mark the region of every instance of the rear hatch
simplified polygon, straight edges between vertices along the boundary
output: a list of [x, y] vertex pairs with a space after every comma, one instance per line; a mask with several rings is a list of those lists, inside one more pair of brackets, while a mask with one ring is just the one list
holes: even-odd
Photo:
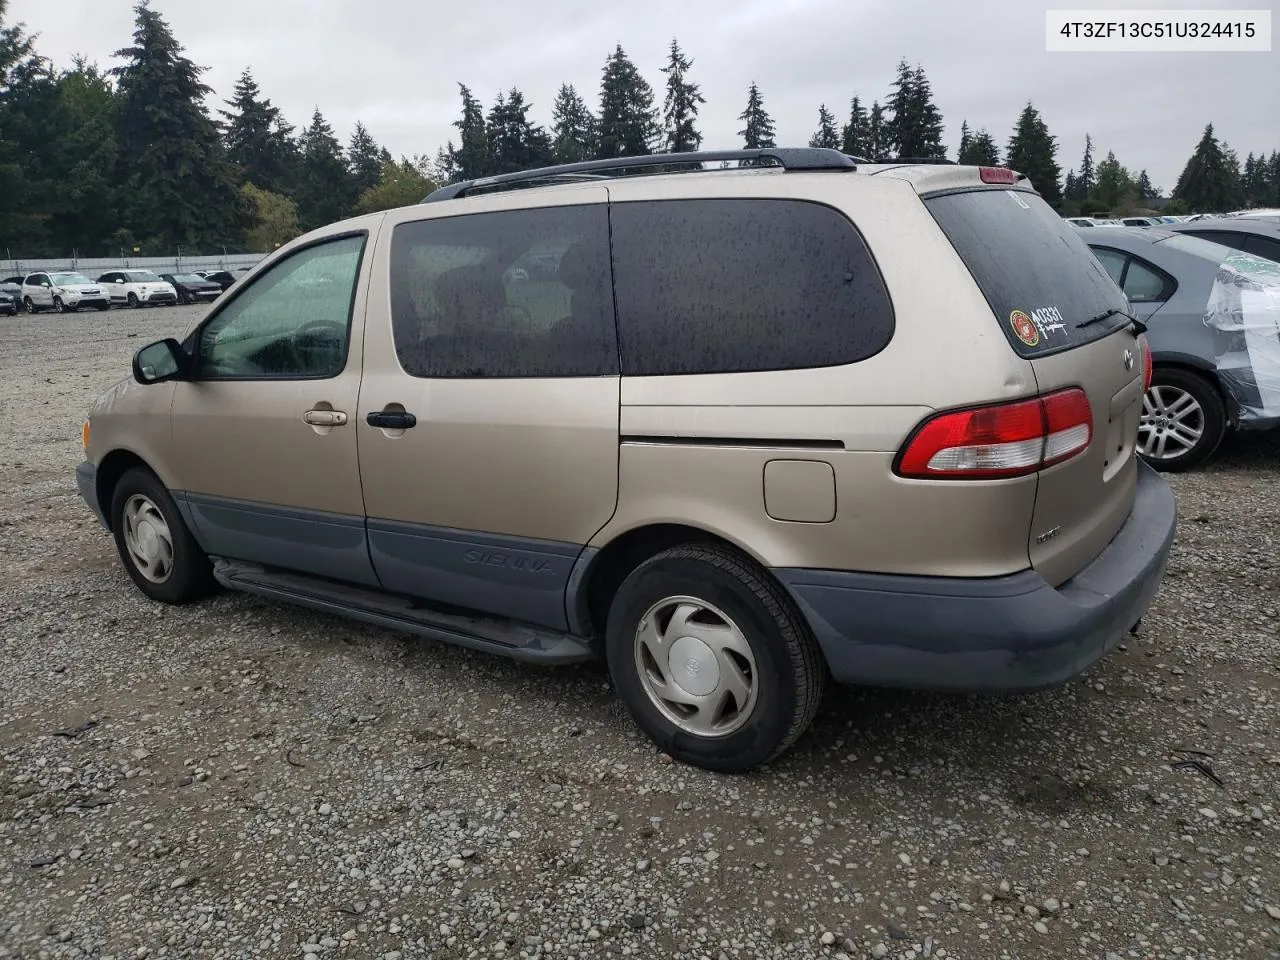
[[1135, 498], [1137, 467], [1135, 445], [1143, 395], [1143, 342], [1126, 316], [1110, 311], [1131, 312], [1127, 299], [1091, 253], [1077, 231], [1031, 190], [981, 187], [924, 194], [924, 202], [961, 257], [991, 306], [993, 318], [1013, 351], [1030, 362], [1041, 396], [1076, 386], [1088, 396], [1093, 422], [1092, 442], [1082, 454], [1040, 472], [1027, 548], [1032, 566], [1053, 586], [1070, 579], [1099, 554], [1128, 518]]

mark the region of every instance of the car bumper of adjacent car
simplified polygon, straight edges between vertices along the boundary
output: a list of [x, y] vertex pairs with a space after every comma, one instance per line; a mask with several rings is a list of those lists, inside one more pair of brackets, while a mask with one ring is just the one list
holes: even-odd
[[76, 468], [75, 477], [78, 491], [102, 525], [109, 528], [103, 508], [99, 501], [96, 479], [97, 468], [93, 463], [85, 461], [78, 464]]
[[140, 302], [153, 304], [158, 303], [177, 303], [177, 298], [176, 293], [162, 292], [157, 291], [144, 294], [140, 296]]
[[1135, 503], [1128, 520], [1104, 550], [1071, 580], [1055, 588], [1032, 570], [1002, 577], [969, 579], [895, 576], [790, 568], [776, 570], [810, 624], [837, 682], [970, 692], [1018, 692], [1057, 686], [1076, 676], [1114, 648], [1147, 611], [1163, 577], [1177, 524], [1176, 502], [1165, 479], [1140, 462]]

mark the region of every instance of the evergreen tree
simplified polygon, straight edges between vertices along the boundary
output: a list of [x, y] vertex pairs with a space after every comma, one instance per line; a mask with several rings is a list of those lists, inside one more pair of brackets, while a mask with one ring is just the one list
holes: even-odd
[[[58, 112], [58, 82], [49, 64], [35, 53], [33, 39], [26, 34], [22, 24], [0, 28], [0, 245], [36, 254], [58, 252], [50, 249], [49, 206], [56, 191], [56, 170], [48, 154], [59, 133], [54, 125]], [[3, 22], [6, 0], [0, 0], [0, 26]]]
[[1139, 175], [1136, 187], [1139, 200], [1146, 201], [1160, 196], [1153, 186], [1146, 170], [1142, 169]]
[[884, 107], [877, 101], [873, 101], [868, 122], [868, 151], [867, 158], [874, 161], [883, 159], [889, 150], [887, 122], [884, 116]]
[[854, 156], [870, 159], [869, 119], [865, 108], [861, 103], [859, 97], [855, 96], [851, 99], [849, 119], [842, 129], [841, 146], [842, 152]]
[[1093, 146], [1091, 136], [1086, 133], [1086, 142], [1080, 166], [1080, 172], [1075, 185], [1078, 196], [1073, 198], [1082, 201], [1087, 200], [1096, 187], [1097, 178], [1093, 156]]
[[[428, 175], [438, 184], [446, 184], [455, 182], [459, 180], [453, 158], [456, 152], [453, 144], [450, 140], [447, 145], [439, 148]], [[389, 153], [385, 163], [391, 163], [395, 161], [389, 159]]]
[[737, 133], [743, 139], [745, 149], [755, 149], [775, 147], [775, 125], [763, 104], [762, 97], [756, 82], [752, 81], [749, 88], [746, 108], [738, 119], [744, 123], [744, 128]]
[[49, 232], [57, 245], [63, 249], [78, 248], [85, 256], [91, 251], [107, 251], [120, 224], [119, 206], [120, 194], [117, 184], [118, 152], [114, 128], [116, 103], [114, 93], [105, 75], [95, 67], [78, 58], [73, 69], [58, 77], [55, 121], [59, 132], [49, 144], [50, 173], [54, 176], [54, 187], [44, 204]]
[[494, 174], [516, 172], [550, 164], [552, 153], [551, 139], [544, 129], [531, 123], [527, 115], [532, 104], [526, 104], [522, 93], [515, 87], [505, 95], [499, 94], [487, 118], [486, 134], [490, 152], [490, 171]]
[[1214, 133], [1212, 124], [1207, 124], [1200, 140], [1178, 179], [1172, 195], [1173, 199], [1182, 202], [1188, 210], [1195, 212], [1227, 212], [1237, 205], [1234, 193], [1236, 186], [1235, 172], [1229, 166], [1227, 155]]
[[966, 120], [962, 120], [961, 133], [960, 141], [957, 153], [958, 163], [965, 163], [964, 157], [969, 153], [972, 140], [972, 136]]
[[1097, 165], [1097, 181], [1092, 198], [1097, 205], [1110, 211], [1122, 211], [1136, 200], [1136, 187], [1129, 173], [1118, 161], [1113, 152], [1109, 150], [1106, 159]]
[[1029, 101], [1018, 119], [1006, 151], [1007, 166], [1026, 175], [1031, 184], [1049, 204], [1056, 206], [1062, 201], [1059, 179], [1060, 169], [1056, 161], [1056, 139], [1050, 135], [1044, 120]]
[[602, 76], [597, 144], [597, 157], [602, 158], [649, 155], [661, 134], [654, 105], [654, 94], [652, 88], [625, 54], [621, 45], [617, 45], [614, 52], [607, 57]]
[[301, 228], [306, 231], [343, 219], [350, 215], [356, 198], [354, 185], [340, 144], [336, 138], [332, 129], [317, 107], [311, 122], [302, 135], [301, 147], [302, 161], [300, 184], [295, 196]]
[[456, 181], [477, 179], [488, 175], [490, 171], [490, 156], [483, 108], [466, 85], [458, 84], [462, 101], [462, 112], [460, 118], [452, 124], [459, 132], [460, 146], [456, 149], [450, 148], [450, 164]]
[[553, 121], [553, 153], [556, 163], [574, 163], [589, 160], [595, 155], [595, 135], [596, 119], [572, 84], [562, 84], [557, 94], [552, 113]]
[[965, 165], [982, 166], [1000, 166], [999, 150], [992, 136], [985, 128], [981, 128], [975, 133], [971, 134], [967, 148], [958, 155], [958, 162]]
[[841, 145], [841, 139], [837, 131], [833, 114], [822, 103], [819, 110], [819, 126], [809, 141], [809, 146], [822, 148], [839, 149]]
[[1064, 179], [1063, 188], [1063, 195], [1066, 200], [1073, 202], [1077, 202], [1075, 199], [1078, 195], [1076, 175], [1074, 169], [1068, 171]]
[[945, 158], [945, 149], [942, 143], [942, 117], [933, 102], [931, 87], [921, 67], [912, 70], [904, 58], [899, 63], [888, 106], [892, 113], [886, 127], [887, 150], [900, 157]]
[[250, 71], [247, 67], [242, 73], [235, 88], [233, 98], [224, 102], [231, 109], [218, 112], [223, 119], [224, 139], [227, 157], [239, 170], [242, 179], [270, 192], [287, 193], [296, 185], [298, 154], [293, 138], [294, 128], [284, 120], [282, 112], [263, 96]]
[[1267, 165], [1267, 182], [1269, 186], [1269, 191], [1264, 200], [1266, 206], [1280, 206], [1280, 151], [1273, 151], [1270, 155]]
[[347, 152], [347, 156], [352, 178], [357, 193], [361, 193], [378, 185], [382, 178], [382, 151], [362, 123], [357, 121]]
[[687, 75], [693, 64], [679, 47], [677, 40], [673, 37], [670, 48], [668, 63], [662, 70], [667, 76], [663, 115], [663, 140], [666, 151], [671, 153], [697, 151], [702, 141], [702, 135], [695, 127], [699, 106], [706, 102], [699, 85], [688, 80]]
[[123, 218], [136, 235], [149, 237], [155, 249], [168, 250], [180, 245], [195, 249], [237, 244], [243, 236], [249, 213], [246, 202], [234, 184], [232, 166], [227, 162], [217, 130], [202, 101], [212, 90], [201, 81], [203, 69], [181, 54], [183, 49], [162, 17], [143, 0], [135, 8], [134, 44], [114, 54], [127, 62], [111, 71], [117, 78], [118, 97], [117, 126], [121, 183], [129, 202]]

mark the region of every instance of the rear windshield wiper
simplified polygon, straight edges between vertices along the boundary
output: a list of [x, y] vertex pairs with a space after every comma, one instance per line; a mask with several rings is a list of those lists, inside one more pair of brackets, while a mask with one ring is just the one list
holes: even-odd
[[1135, 332], [1140, 335], [1148, 331], [1146, 324], [1138, 318], [1119, 308], [1112, 308], [1082, 322], [1076, 325], [1077, 329], [1084, 328], [1099, 323], [1117, 315], [1122, 316], [1129, 320]]

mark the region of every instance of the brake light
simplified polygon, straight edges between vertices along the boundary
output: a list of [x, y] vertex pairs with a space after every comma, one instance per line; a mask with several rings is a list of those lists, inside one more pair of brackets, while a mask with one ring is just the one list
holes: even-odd
[[919, 426], [897, 459], [896, 473], [903, 477], [921, 479], [994, 479], [1025, 476], [1072, 458], [1087, 449], [1092, 439], [1092, 413], [1087, 395], [1079, 388], [1068, 388], [1039, 398], [937, 414]]
[[1153, 374], [1153, 363], [1152, 356], [1147, 337], [1143, 336], [1139, 338], [1140, 348], [1142, 352], [1143, 364], [1143, 387], [1144, 393], [1150, 388]]
[[994, 184], [1012, 184], [1016, 182], [1016, 173], [1011, 169], [1003, 167], [988, 167], [984, 166], [979, 168], [980, 178], [983, 183]]

